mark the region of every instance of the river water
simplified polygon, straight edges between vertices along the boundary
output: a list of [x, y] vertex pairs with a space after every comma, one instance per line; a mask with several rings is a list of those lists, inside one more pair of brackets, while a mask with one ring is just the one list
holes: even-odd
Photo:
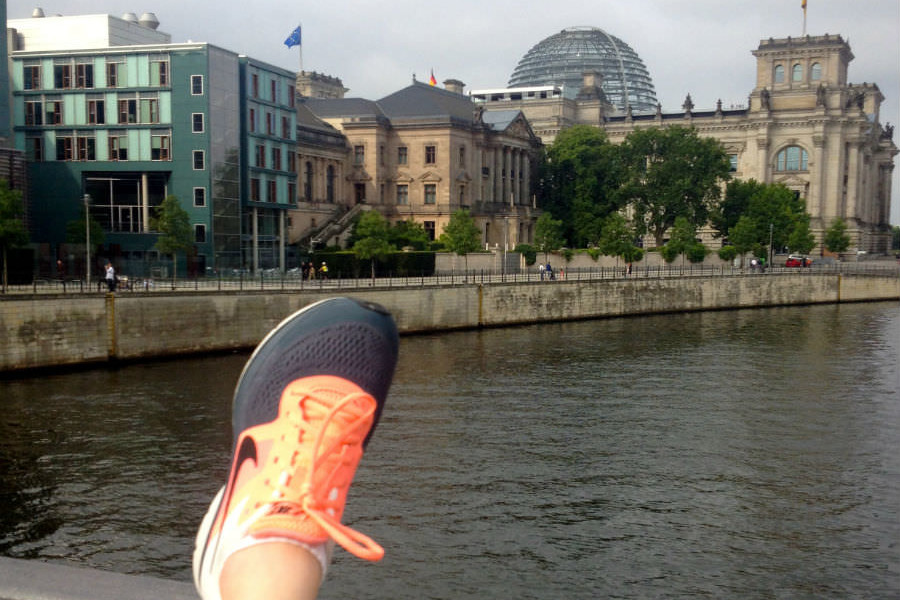
[[[321, 598], [415, 599], [770, 598], [897, 598], [900, 580], [900, 309], [894, 302], [672, 315], [544, 325], [402, 338], [399, 370], [382, 421], [357, 474], [345, 519], [386, 546], [386, 559], [371, 565], [338, 550]], [[230, 394], [247, 354], [237, 354], [0, 381], [0, 554], [188, 581], [192, 537], [210, 498], [224, 480], [230, 439]]]

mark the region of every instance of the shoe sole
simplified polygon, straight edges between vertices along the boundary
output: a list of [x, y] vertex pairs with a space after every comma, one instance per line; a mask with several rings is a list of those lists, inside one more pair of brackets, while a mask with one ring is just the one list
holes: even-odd
[[298, 378], [317, 375], [333, 375], [354, 382], [375, 399], [377, 404], [373, 425], [364, 443], [364, 448], [378, 422], [392, 379], [398, 356], [398, 334], [392, 315], [379, 304], [348, 298], [330, 298], [309, 305], [286, 318], [261, 341], [248, 360], [238, 380], [232, 405], [233, 448], [242, 430], [277, 419], [281, 394], [287, 385]]

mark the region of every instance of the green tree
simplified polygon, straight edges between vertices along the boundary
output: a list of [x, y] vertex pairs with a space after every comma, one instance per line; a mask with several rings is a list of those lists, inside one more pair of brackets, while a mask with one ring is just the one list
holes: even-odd
[[551, 146], [547, 149], [540, 165], [538, 189], [542, 202], [542, 208], [562, 223], [563, 246], [567, 243], [574, 246], [583, 247], [598, 240], [602, 229], [603, 219], [620, 208], [622, 200], [619, 193], [623, 171], [618, 148], [610, 142], [603, 130], [585, 125], [576, 125], [560, 132]]
[[400, 221], [388, 229], [388, 241], [394, 246], [399, 249], [406, 247], [411, 247], [416, 250], [424, 250], [428, 248], [430, 241], [428, 234], [421, 223], [411, 220]]
[[535, 225], [535, 233], [534, 240], [537, 250], [544, 253], [544, 259], [546, 260], [549, 253], [558, 250], [564, 246], [565, 242], [563, 231], [563, 222], [552, 217], [550, 213], [544, 212], [538, 219]]
[[683, 266], [685, 256], [697, 252], [696, 247], [699, 243], [696, 238], [697, 228], [685, 217], [679, 216], [675, 221], [671, 230], [669, 242], [665, 246], [662, 251], [664, 259], [668, 262], [672, 262], [677, 255], [682, 255], [682, 264]]
[[900, 226], [892, 226], [892, 249], [896, 250], [900, 250]]
[[609, 256], [621, 257], [624, 261], [629, 262], [640, 260], [643, 256], [643, 250], [635, 245], [635, 232], [621, 213], [611, 213], [604, 221], [602, 232], [598, 244], [598, 248], [604, 255]]
[[353, 245], [352, 249], [357, 258], [370, 261], [371, 269], [371, 277], [374, 283], [375, 277], [375, 260], [382, 260], [396, 249], [389, 241], [389, 224], [379, 212], [373, 210], [364, 212], [357, 221], [354, 232], [357, 239]]
[[[720, 210], [712, 219], [714, 225], [737, 249], [739, 253], [752, 252], [761, 258], [765, 258], [770, 242], [773, 249], [786, 247], [798, 252], [808, 252], [816, 243], [809, 229], [809, 215], [806, 211], [804, 201], [793, 191], [781, 184], [765, 184], [752, 180], [731, 182], [727, 187], [725, 200], [722, 205], [732, 212], [726, 217]], [[740, 216], [735, 220], [734, 215]]]
[[850, 236], [846, 233], [847, 227], [845, 222], [840, 218], [835, 218], [825, 232], [824, 237], [823, 244], [827, 250], [836, 253], [846, 252], [850, 245], [851, 241]]
[[730, 160], [722, 145], [714, 139], [700, 137], [693, 128], [674, 126], [662, 129], [654, 128], [635, 130], [627, 136], [621, 147], [622, 159], [627, 168], [622, 192], [634, 209], [634, 220], [639, 234], [648, 233], [654, 237], [657, 246], [661, 246], [667, 231], [672, 227], [678, 217], [683, 217], [696, 227], [706, 224], [721, 195], [721, 184], [730, 178]]
[[465, 257], [466, 270], [467, 272], [467, 254], [480, 249], [480, 241], [481, 233], [467, 209], [459, 209], [452, 214], [440, 237], [440, 241], [452, 252]]
[[189, 214], [184, 210], [176, 196], [168, 195], [157, 209], [155, 217], [151, 219], [151, 225], [160, 235], [154, 247], [158, 251], [163, 254], [171, 255], [173, 263], [172, 285], [175, 285], [177, 266], [177, 252], [182, 251], [186, 252], [193, 248], [193, 237]]
[[8, 285], [8, 250], [26, 245], [29, 241], [29, 237], [25, 222], [25, 208], [20, 191], [11, 189], [6, 180], [0, 179], [0, 249], [2, 249], [2, 292], [6, 293]]

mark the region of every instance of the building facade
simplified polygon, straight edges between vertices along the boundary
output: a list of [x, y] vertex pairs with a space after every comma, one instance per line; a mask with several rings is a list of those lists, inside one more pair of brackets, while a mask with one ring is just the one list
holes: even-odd
[[621, 142], [632, 131], [639, 128], [678, 125], [696, 128], [699, 134], [720, 140], [732, 158], [733, 175], [737, 178], [784, 184], [804, 199], [811, 218], [811, 228], [820, 246], [815, 251], [820, 253], [823, 233], [838, 217], [846, 222], [854, 251], [883, 254], [890, 250], [891, 238], [890, 228], [891, 182], [897, 148], [893, 140], [893, 127], [881, 124], [879, 110], [884, 97], [875, 83], [850, 84], [847, 69], [853, 57], [849, 44], [838, 35], [763, 40], [753, 53], [757, 61], [757, 79], [749, 97], [749, 106], [739, 109], [723, 109], [720, 101], [715, 110], [696, 111], [689, 95], [679, 113], [663, 113], [659, 106], [655, 112], [615, 114], [602, 109], [598, 115], [594, 102], [520, 98], [503, 100], [516, 90], [498, 90], [475, 98], [487, 110], [507, 110], [511, 105], [523, 111], [545, 143], [551, 143], [560, 129], [575, 124], [586, 124], [604, 128], [613, 142]]
[[188, 214], [193, 231], [193, 248], [178, 271], [190, 274], [267, 266], [284, 266], [284, 216], [296, 192], [292, 158], [295, 154], [294, 74], [206, 43], [171, 44], [169, 35], [156, 30], [155, 17], [92, 15], [12, 20], [7, 23], [12, 45], [11, 80], [15, 146], [26, 153], [30, 186], [27, 197], [33, 242], [38, 246], [38, 273], [48, 273], [58, 259], [68, 264], [68, 273], [84, 275], [83, 244], [67, 244], [67, 228], [87, 212], [104, 230], [105, 243], [91, 267], [96, 274], [105, 260], [112, 260], [123, 273], [139, 276], [166, 274], [170, 261], [153, 250], [159, 234], [153, 228], [156, 210], [166, 196], [174, 195]]
[[[490, 249], [510, 250], [519, 243], [532, 241], [537, 212], [532, 191], [532, 178], [540, 142], [520, 111], [482, 112], [463, 92], [463, 83], [448, 79], [445, 89], [414, 81], [411, 85], [377, 101], [350, 98], [336, 99], [307, 98], [302, 102], [311, 115], [347, 140], [342, 152], [332, 146], [326, 155], [324, 148], [300, 144], [300, 204], [294, 218], [297, 239], [318, 236], [321, 242], [335, 243], [323, 234], [328, 225], [311, 219], [321, 218], [322, 207], [336, 206], [331, 222], [358, 210], [376, 209], [393, 222], [412, 220], [422, 225], [432, 239], [439, 237], [454, 211], [467, 208], [482, 232], [482, 244]], [[340, 236], [339, 227], [332, 235]]]

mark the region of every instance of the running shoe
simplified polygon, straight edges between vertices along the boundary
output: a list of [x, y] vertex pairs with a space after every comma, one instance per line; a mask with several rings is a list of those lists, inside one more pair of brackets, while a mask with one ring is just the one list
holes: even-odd
[[233, 401], [234, 449], [227, 485], [216, 495], [198, 533], [193, 559], [195, 585], [203, 598], [219, 598], [218, 583], [225, 560], [237, 550], [268, 540], [291, 540], [313, 546], [333, 540], [355, 555], [368, 560], [379, 560], [385, 552], [375, 541], [341, 523], [347, 493], [363, 451], [380, 416], [397, 360], [398, 340], [394, 321], [385, 309], [375, 304], [340, 298], [315, 303], [284, 320], [256, 347], [239, 380]]

